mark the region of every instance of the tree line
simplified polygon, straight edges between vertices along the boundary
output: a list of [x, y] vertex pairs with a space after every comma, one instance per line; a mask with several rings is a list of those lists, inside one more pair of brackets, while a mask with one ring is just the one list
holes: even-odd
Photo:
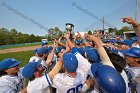
[[[26, 43], [41, 42], [41, 39], [45, 38], [49, 40], [47, 41], [51, 41], [52, 38], [56, 38], [57, 39], [64, 34], [65, 31], [61, 31], [58, 27], [53, 27], [55, 28], [51, 28], [48, 30], [48, 34], [43, 36], [35, 36], [34, 34], [28, 35], [30, 34], [26, 34], [19, 32], [15, 29], [7, 30], [9, 29], [4, 28], [0, 28], [0, 45], [16, 44]], [[120, 29], [119, 30], [115, 28], [109, 28], [108, 31], [110, 33], [115, 32], [116, 35], [123, 35], [123, 32], [130, 31], [134, 30], [132, 29], [134, 28], [127, 26], [125, 26]], [[88, 34], [91, 34], [92, 32], [93, 31], [88, 31]]]
[[[46, 39], [47, 37], [48, 41], [51, 41], [52, 38], [56, 38], [57, 40], [60, 36], [64, 36], [62, 35], [66, 32], [65, 31], [61, 31], [58, 27], [53, 27], [55, 28], [51, 28], [48, 30], [48, 34], [46, 35], [45, 36]], [[119, 35], [123, 36], [123, 32], [132, 31], [134, 31], [133, 27], [129, 26], [123, 26], [123, 27], [119, 29], [115, 28], [110, 28], [106, 29], [108, 30], [108, 34], [109, 32], [110, 34], [114, 32], [116, 34], [114, 35]], [[85, 31], [89, 34], [93, 34], [94, 31]], [[104, 32], [104, 30], [97, 30], [98, 31]], [[95, 31], [96, 31], [96, 30], [95, 30]]]
[[135, 31], [134, 30], [132, 26], [125, 26], [120, 29], [114, 28], [109, 28], [108, 31], [110, 33], [115, 32], [116, 35], [123, 35], [123, 32], [131, 31]]
[[33, 35], [35, 34], [28, 35], [30, 34], [26, 34], [19, 32], [15, 29], [7, 30], [9, 29], [4, 28], [0, 28], [0, 45], [5, 45], [14, 44], [29, 43], [37, 42], [41, 42], [41, 39], [44, 37], [38, 36]]

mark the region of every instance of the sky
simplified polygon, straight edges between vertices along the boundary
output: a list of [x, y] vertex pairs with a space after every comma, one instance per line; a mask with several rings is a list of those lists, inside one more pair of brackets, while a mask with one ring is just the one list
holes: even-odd
[[73, 23], [75, 27], [74, 28], [74, 32], [80, 31], [93, 30], [98, 29], [102, 29], [102, 24], [101, 19], [104, 15], [105, 25], [106, 29], [110, 27], [115, 27], [119, 28], [128, 24], [125, 24], [121, 22], [121, 18], [127, 16], [132, 16], [134, 19], [135, 13], [135, 0], [0, 0], [0, 28], [4, 27], [5, 28], [9, 29], [9, 30], [14, 28], [18, 31], [24, 33], [37, 35], [42, 36], [46, 35], [49, 28], [59, 27], [61, 29], [60, 30], [64, 31], [65, 29], [65, 23]]

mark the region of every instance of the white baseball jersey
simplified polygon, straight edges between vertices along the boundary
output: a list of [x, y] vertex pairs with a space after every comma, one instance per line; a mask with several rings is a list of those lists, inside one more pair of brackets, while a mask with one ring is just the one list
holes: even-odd
[[[137, 80], [135, 80], [137, 76], [140, 76], [140, 67], [131, 67], [127, 65], [125, 69], [125, 71], [127, 75], [130, 82], [134, 80], [135, 81]], [[136, 83], [133, 85], [136, 85], [137, 81]], [[136, 87], [136, 89], [140, 89], [138, 88]]]
[[83, 85], [83, 75], [79, 72], [78, 71], [76, 77], [72, 77], [68, 75], [65, 73], [60, 73], [55, 76], [53, 80], [53, 87], [57, 88], [56, 89], [56, 93], [78, 93], [81, 89]]
[[5, 75], [1, 77], [0, 78], [0, 93], [19, 93], [19, 92], [23, 87], [24, 79], [21, 73], [21, 70], [20, 70], [17, 75], [13, 76]]
[[[34, 56], [30, 58], [29, 62], [36, 62], [42, 58], [36, 57], [38, 56]], [[44, 67], [47, 69], [47, 66], [45, 61], [43, 60], [42, 59], [41, 63], [43, 66]]]
[[53, 57], [53, 58], [49, 65], [50, 66], [54, 65], [58, 60], [57, 56], [56, 55], [55, 53]]
[[27, 89], [27, 93], [49, 93], [49, 87], [52, 83], [48, 76], [49, 75], [44, 75], [44, 76], [37, 78], [36, 78], [32, 81], [28, 83]]
[[137, 81], [136, 87], [137, 93], [140, 93], [140, 76], [136, 77], [136, 83]]
[[89, 93], [101, 93], [97, 88], [93, 88], [95, 89]]
[[139, 44], [133, 45], [132, 43], [132, 47], [135, 47], [140, 48]]
[[121, 74], [121, 75], [123, 78], [125, 82], [126, 86], [126, 93], [131, 93], [130, 87], [129, 84], [129, 80], [127, 75], [125, 71], [123, 70]]
[[83, 85], [84, 84], [86, 80], [87, 72], [90, 68], [91, 64], [89, 63], [87, 59], [86, 59], [76, 50], [72, 50], [76, 57], [78, 61], [78, 68], [76, 72], [77, 72], [76, 76], [74, 77], [72, 77], [68, 75], [65, 73], [60, 73], [55, 76], [53, 80], [53, 87], [55, 87], [57, 92], [58, 93], [77, 93], [82, 89]]
[[129, 80], [134, 79], [138, 76], [140, 75], [140, 67], [131, 67], [127, 65], [125, 69], [126, 72], [129, 78]]
[[36, 56], [32, 56], [29, 60], [29, 62], [37, 62], [39, 59], [40, 58]]

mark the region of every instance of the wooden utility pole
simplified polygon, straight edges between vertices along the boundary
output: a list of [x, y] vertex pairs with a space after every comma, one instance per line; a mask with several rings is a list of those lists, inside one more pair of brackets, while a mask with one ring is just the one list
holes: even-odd
[[139, 5], [138, 4], [138, 0], [136, 0], [136, 12], [135, 17], [135, 21], [137, 21], [138, 15], [138, 9]]

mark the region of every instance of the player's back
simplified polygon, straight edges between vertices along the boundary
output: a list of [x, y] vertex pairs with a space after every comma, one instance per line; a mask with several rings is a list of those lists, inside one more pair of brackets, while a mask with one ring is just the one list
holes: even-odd
[[28, 93], [49, 93], [49, 85], [51, 84], [51, 80], [49, 79], [48, 75], [44, 75], [44, 76], [37, 78], [36, 78], [30, 82], [28, 83], [27, 90]]
[[78, 93], [81, 89], [83, 85], [83, 75], [79, 72], [76, 73], [78, 74], [74, 77], [72, 77], [68, 75], [65, 73], [60, 73], [55, 76], [53, 80], [53, 87], [55, 87], [57, 92], [55, 93]]

